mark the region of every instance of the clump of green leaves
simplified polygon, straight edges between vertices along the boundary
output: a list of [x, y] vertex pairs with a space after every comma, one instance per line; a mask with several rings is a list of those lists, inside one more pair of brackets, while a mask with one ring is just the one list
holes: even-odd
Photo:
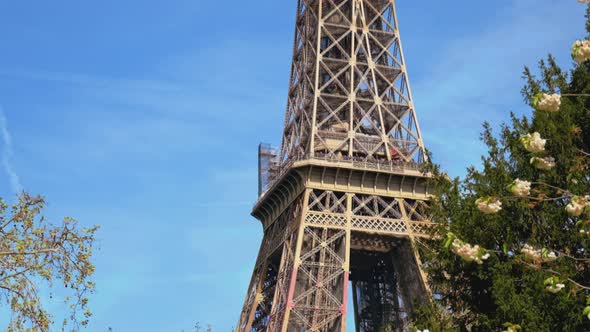
[[14, 205], [8, 206], [0, 197], [0, 298], [11, 310], [10, 322], [7, 331], [49, 331], [53, 323], [51, 314], [44, 307], [40, 291], [45, 285], [50, 289], [59, 286], [60, 290], [68, 294], [64, 300], [70, 314], [64, 319], [62, 329], [79, 330], [80, 326], [87, 325], [92, 314], [88, 307], [88, 295], [93, 291], [95, 286], [91, 278], [95, 269], [91, 261], [97, 228], [80, 228], [76, 220], [67, 217], [57, 225], [48, 222], [42, 215], [45, 204], [44, 198], [22, 193]]

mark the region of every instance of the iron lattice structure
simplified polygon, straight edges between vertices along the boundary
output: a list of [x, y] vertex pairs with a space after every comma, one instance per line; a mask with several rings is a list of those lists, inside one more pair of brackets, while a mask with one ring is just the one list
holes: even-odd
[[237, 329], [241, 332], [271, 331], [290, 332], [315, 331], [322, 332], [345, 331], [349, 294], [352, 293], [356, 331], [370, 332], [385, 329], [404, 332], [407, 328], [414, 304], [427, 301], [429, 292], [415, 243], [416, 238], [428, 238], [433, 225], [426, 213], [429, 197], [428, 176], [418, 169], [424, 158], [424, 146], [411, 97], [393, 0], [298, 0], [291, 80], [282, 145], [280, 151], [262, 145], [259, 150], [260, 171], [259, 188], [260, 196], [252, 213], [263, 225], [264, 235]]
[[411, 96], [397, 23], [394, 1], [390, 0], [319, 0], [311, 1], [299, 0], [298, 5], [295, 39], [287, 112], [281, 155], [282, 160], [303, 158], [320, 154], [339, 158], [363, 160], [397, 160], [422, 162], [424, 155], [424, 147]]

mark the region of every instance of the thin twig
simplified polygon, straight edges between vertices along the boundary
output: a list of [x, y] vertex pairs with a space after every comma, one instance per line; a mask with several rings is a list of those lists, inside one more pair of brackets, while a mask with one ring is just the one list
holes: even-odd
[[565, 97], [578, 97], [576, 96], [583, 97], [590, 97], [590, 94], [563, 94], [560, 96]]
[[4, 252], [0, 252], [0, 256], [22, 256], [39, 254], [53, 252], [57, 252], [58, 250], [57, 248], [54, 248], [50, 249], [41, 249], [33, 251], [25, 252], [10, 251]]
[[0, 289], [2, 289], [6, 290], [10, 292], [16, 293], [19, 296], [24, 299], [25, 298], [22, 293], [21, 293], [18, 291], [6, 286], [2, 285], [0, 285]]
[[16, 277], [20, 275], [26, 274], [27, 272], [41, 268], [46, 264], [39, 264], [34, 266], [33, 266], [18, 272], [14, 273], [10, 275], [4, 276], [0, 279], [0, 281], [4, 281], [8, 279]]
[[[527, 262], [520, 260], [517, 261], [536, 270], [538, 270], [542, 269], [542, 270], [557, 276], [562, 276], [562, 274], [558, 272], [551, 269], [543, 269], [539, 266], [531, 264]], [[579, 283], [568, 277], [566, 280], [585, 290], [590, 290], [590, 287], [586, 286], [583, 285]]]
[[570, 193], [569, 195], [550, 198], [541, 198], [529, 196], [504, 196], [499, 198], [502, 200], [509, 200], [528, 199], [533, 200], [541, 202], [548, 201], [554, 201], [572, 197]]
[[0, 226], [0, 231], [4, 233], [4, 229], [11, 223], [14, 221], [14, 218], [9, 218], [11, 219], [8, 219], [5, 223]]
[[557, 190], [569, 193], [569, 191], [565, 189], [552, 185], [548, 184], [544, 182], [533, 182], [530, 184], [534, 184], [543, 185], [554, 189]]
[[557, 253], [562, 257], [570, 258], [571, 259], [576, 261], [585, 262], [590, 262], [590, 259], [582, 258], [577, 258], [573, 256], [566, 254], [566, 253], [555, 250], [553, 250]]

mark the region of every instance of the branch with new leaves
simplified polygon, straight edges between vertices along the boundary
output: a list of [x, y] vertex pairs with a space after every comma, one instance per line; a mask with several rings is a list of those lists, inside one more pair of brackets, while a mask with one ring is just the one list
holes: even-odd
[[43, 198], [24, 193], [18, 196], [18, 201], [10, 207], [0, 199], [0, 296], [12, 313], [7, 331], [20, 331], [24, 330], [49, 331], [53, 323], [53, 317], [45, 308], [40, 292], [43, 284], [65, 296], [63, 301], [70, 312], [62, 323], [64, 330], [67, 326], [74, 331], [87, 324], [92, 313], [88, 308], [88, 296], [94, 289], [92, 278], [94, 267], [91, 260], [97, 227], [81, 228], [75, 219], [65, 217], [59, 225], [50, 224], [42, 215], [45, 203]]

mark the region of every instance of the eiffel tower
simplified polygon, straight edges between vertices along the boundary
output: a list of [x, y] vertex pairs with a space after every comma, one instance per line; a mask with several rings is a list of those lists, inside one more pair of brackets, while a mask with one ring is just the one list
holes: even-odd
[[[251, 214], [262, 223], [264, 235], [237, 329], [241, 332], [295, 332], [310, 331], [325, 332], [346, 331], [347, 315], [353, 315], [355, 326], [348, 329], [359, 332], [406, 331], [415, 305], [428, 301], [430, 293], [415, 244], [416, 238], [427, 238], [432, 225], [425, 213], [429, 197], [428, 176], [419, 170], [425, 158], [425, 150], [411, 95], [399, 32], [394, 0], [298, 0], [290, 83], [281, 149], [263, 145], [259, 149], [259, 198]], [[354, 312], [347, 312], [351, 300]]]

